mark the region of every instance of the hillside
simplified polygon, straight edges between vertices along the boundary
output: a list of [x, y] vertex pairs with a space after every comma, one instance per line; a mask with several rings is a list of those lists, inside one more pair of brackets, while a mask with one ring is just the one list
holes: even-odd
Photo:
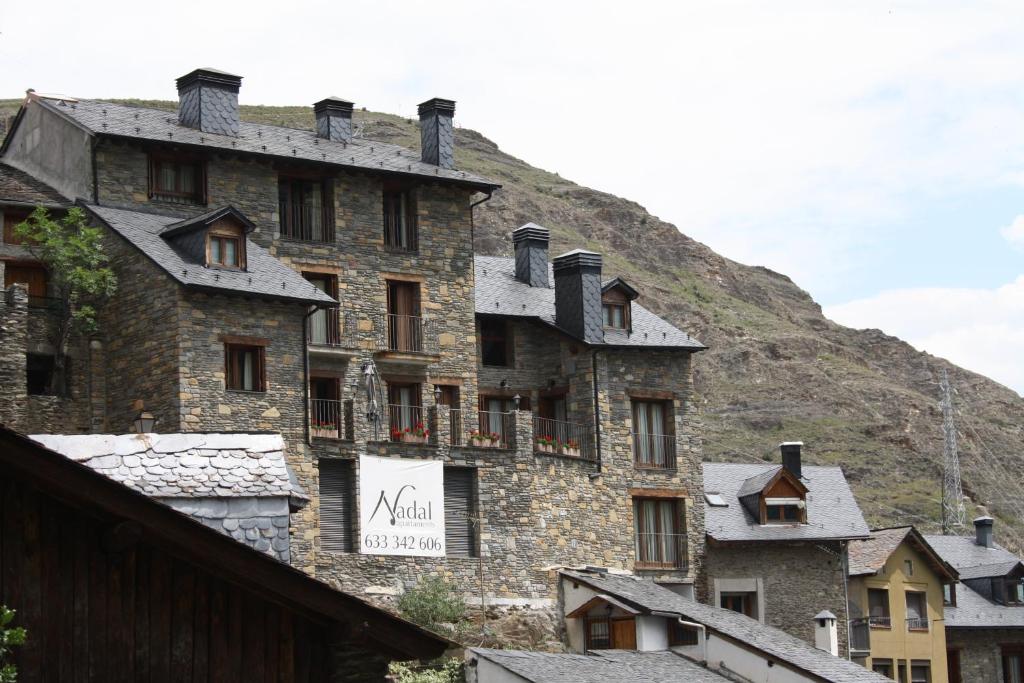
[[[509, 255], [508, 231], [531, 220], [552, 229], [553, 253], [582, 246], [604, 254], [606, 274], [621, 275], [642, 292], [641, 302], [710, 346], [695, 362], [700, 414], [705, 425], [705, 458], [720, 461], [778, 460], [776, 444], [783, 440], [803, 440], [809, 463], [843, 465], [861, 504], [873, 527], [912, 522], [928, 532], [938, 528], [942, 443], [938, 380], [945, 367], [954, 386], [965, 493], [998, 517], [996, 539], [1019, 550], [1024, 544], [1024, 508], [1022, 467], [1024, 400], [1005, 386], [917, 350], [877, 330], [853, 330], [824, 319], [819, 306], [785, 275], [725, 259], [628, 200], [586, 188], [508, 155], [476, 131], [457, 129], [456, 165], [502, 182], [503, 189], [477, 210], [476, 247], [481, 254]], [[420, 144], [415, 120], [358, 110], [356, 120], [358, 136], [415, 147]], [[242, 107], [242, 119], [301, 128], [313, 128], [311, 107]], [[15, 111], [18, 101], [0, 101], [0, 121]], [[172, 102], [135, 102], [173, 110]], [[978, 512], [970, 505], [969, 518]]]

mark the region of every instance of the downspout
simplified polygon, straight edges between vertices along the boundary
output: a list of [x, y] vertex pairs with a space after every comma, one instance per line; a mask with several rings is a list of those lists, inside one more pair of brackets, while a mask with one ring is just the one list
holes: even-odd
[[471, 244], [475, 237], [475, 223], [473, 209], [477, 206], [490, 200], [492, 197], [494, 191], [493, 189], [488, 191], [486, 197], [483, 198], [475, 202], [471, 203], [470, 207], [471, 231]]
[[592, 354], [593, 389], [594, 407], [594, 416], [595, 438], [597, 469], [596, 476], [602, 473], [602, 467], [601, 433], [600, 428], [601, 422], [599, 400], [597, 357], [601, 350], [595, 348]]
[[847, 659], [852, 661], [852, 639], [850, 629], [850, 616], [849, 605], [848, 582], [848, 549], [849, 541], [843, 541], [841, 544], [841, 553], [840, 561], [843, 577], [844, 598], [845, 602], [844, 606], [847, 629]]
[[310, 424], [310, 405], [309, 382], [309, 365], [308, 322], [310, 317], [319, 310], [321, 306], [315, 305], [304, 315], [302, 327], [303, 329], [303, 370], [304, 392], [305, 440], [308, 445], [312, 445], [312, 438]]
[[707, 665], [707, 630], [705, 625], [698, 623], [685, 620], [679, 616], [678, 621], [681, 625], [699, 630], [699, 649], [700, 663]]
[[96, 150], [97, 138], [93, 136], [90, 142], [91, 169], [92, 173], [93, 197], [93, 204], [97, 205], [99, 204], [98, 193], [98, 171]]

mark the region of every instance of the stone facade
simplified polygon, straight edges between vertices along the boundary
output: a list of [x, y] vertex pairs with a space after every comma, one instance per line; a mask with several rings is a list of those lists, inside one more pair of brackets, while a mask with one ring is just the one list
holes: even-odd
[[1004, 676], [1001, 649], [1004, 644], [1024, 645], [1024, 637], [1019, 630], [1009, 629], [960, 629], [946, 628], [946, 643], [948, 651], [959, 651], [959, 659], [961, 670], [960, 680], [964, 683], [1002, 683], [1007, 680]]
[[729, 589], [729, 581], [756, 580], [764, 595], [759, 597], [764, 606], [763, 614], [757, 615], [763, 622], [781, 629], [814, 645], [815, 641], [815, 615], [826, 609], [837, 616], [838, 636], [840, 655], [845, 657], [848, 650], [848, 613], [844, 588], [845, 544], [834, 542], [811, 542], [803, 543], [778, 541], [759, 544], [710, 544], [707, 549], [705, 570], [708, 577], [707, 593], [709, 600], [714, 600], [716, 579], [726, 592], [733, 590], [745, 591], [746, 587], [736, 583]]

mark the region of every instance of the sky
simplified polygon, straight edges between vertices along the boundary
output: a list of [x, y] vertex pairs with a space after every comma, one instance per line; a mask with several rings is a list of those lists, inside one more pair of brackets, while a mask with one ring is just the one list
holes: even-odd
[[1024, 2], [726, 1], [624, 2], [358, 2], [177, 2], [163, 5], [107, 0], [59, 2], [0, 4], [0, 97], [20, 97], [26, 89], [77, 96], [175, 99], [174, 78], [204, 65], [243, 75], [241, 103], [304, 105], [335, 94], [373, 110], [416, 116], [416, 104], [435, 95], [457, 100], [456, 124], [480, 131], [509, 153], [582, 184], [631, 199], [729, 258], [783, 272], [813, 296], [832, 320], [855, 327], [875, 327], [1024, 393], [1024, 39]]

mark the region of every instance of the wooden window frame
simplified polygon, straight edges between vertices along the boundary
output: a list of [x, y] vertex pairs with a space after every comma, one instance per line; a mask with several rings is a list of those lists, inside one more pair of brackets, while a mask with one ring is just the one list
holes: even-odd
[[[923, 627], [910, 627], [908, 622], [907, 630], [911, 632], [923, 633], [930, 631], [930, 618], [928, 612], [927, 592], [920, 590], [907, 589], [904, 592], [905, 614], [909, 615], [909, 596], [913, 595], [918, 596], [921, 601], [919, 607], [923, 607], [923, 616], [918, 618], [924, 618], [926, 625]], [[905, 617], [909, 620], [909, 616]]]
[[1000, 644], [1000, 656], [1002, 667], [1004, 683], [1011, 683], [1011, 679], [1009, 669], [1009, 657], [1014, 656], [1018, 657], [1019, 669], [1020, 678], [1024, 679], [1024, 644], [1016, 643], [1010, 644]]
[[[612, 649], [612, 639], [611, 616], [600, 617], [588, 615], [584, 617], [584, 629], [586, 650], [599, 649]], [[607, 646], [594, 648], [593, 643], [591, 625], [601, 623], [605, 624], [607, 628]]]
[[[907, 664], [908, 683], [931, 683], [933, 679], [931, 661], [917, 660], [912, 660]], [[914, 676], [914, 668], [925, 667], [927, 672], [924, 681], [915, 681]]]
[[14, 228], [21, 223], [27, 221], [32, 212], [30, 211], [24, 211], [8, 208], [0, 209], [3, 214], [3, 240], [4, 244], [13, 245], [23, 245], [25, 242], [14, 234]]
[[[384, 245], [387, 250], [405, 253], [415, 253], [419, 251], [417, 206], [415, 189], [411, 187], [385, 182], [383, 186], [382, 197], [382, 225]], [[395, 198], [404, 204], [405, 226], [395, 227]], [[399, 229], [404, 230], [405, 246], [399, 243]]]
[[[313, 174], [305, 174], [293, 170], [280, 173], [278, 177], [279, 233], [283, 239], [307, 242], [328, 243], [333, 243], [335, 239], [334, 190], [334, 177], [325, 177]], [[321, 188], [321, 204], [320, 209], [322, 225], [321, 227], [322, 239], [307, 238], [296, 234], [295, 226], [291, 225], [290, 214], [286, 213], [286, 203], [289, 210], [294, 204], [294, 185], [298, 183], [319, 183]]]
[[[867, 607], [869, 624], [869, 628], [876, 629], [882, 629], [891, 630], [891, 622], [892, 615], [890, 589], [881, 587], [867, 587]], [[871, 620], [874, 615], [871, 614], [871, 597], [872, 591], [880, 592], [885, 594], [885, 614], [877, 616], [881, 618], [888, 618], [890, 621], [889, 625], [872, 623]]]
[[[633, 454], [634, 465], [637, 469], [662, 471], [675, 469], [677, 455], [675, 447], [675, 402], [671, 399], [630, 396], [630, 413], [633, 424], [632, 428]], [[662, 407], [662, 435], [657, 435], [652, 432], [646, 436], [653, 438], [659, 436], [665, 439], [666, 461], [664, 465], [652, 464], [642, 464], [638, 462], [640, 447], [638, 440], [637, 424], [639, 424], [638, 411], [643, 405], [648, 413], [648, 424], [650, 424], [651, 410], [649, 406], [659, 403]], [[650, 447], [651, 452], [656, 449]]]
[[[501, 318], [481, 317], [480, 322], [480, 362], [483, 367], [496, 367], [509, 368], [514, 367], [514, 341], [511, 326], [507, 320]], [[503, 362], [499, 364], [488, 363], [484, 345], [489, 341], [493, 342], [498, 341], [503, 344]], [[485, 330], [485, 325], [502, 326], [502, 332], [500, 336], [496, 334], [488, 334]]]
[[[219, 268], [233, 270], [246, 270], [246, 241], [244, 232], [241, 228], [235, 229], [214, 225], [207, 229], [206, 240], [206, 263], [207, 267]], [[226, 251], [225, 246], [228, 241], [234, 241], [238, 263], [235, 265], [213, 260], [212, 243], [218, 242], [222, 259]]]
[[[356, 533], [359, 522], [356, 506], [357, 492], [357, 476], [355, 472], [355, 464], [354, 460], [335, 458], [326, 458], [320, 457], [318, 468], [340, 468], [328, 478], [321, 471], [321, 480], [329, 478], [332, 482], [340, 480], [347, 490], [338, 497], [347, 496], [346, 509], [342, 514], [347, 516], [349, 527], [340, 529], [338, 538], [333, 535], [333, 524], [327, 526], [328, 532], [321, 531], [321, 546], [323, 551], [329, 553], [357, 553], [359, 546]], [[325, 496], [325, 492], [321, 491], [321, 501], [326, 497], [333, 501], [335, 495], [332, 491]]]
[[[167, 153], [151, 152], [149, 156], [148, 197], [152, 200], [199, 205], [207, 205], [207, 174], [205, 161], [191, 156]], [[159, 168], [160, 164], [172, 164], [176, 166], [175, 173], [176, 185], [180, 185], [180, 167], [187, 165], [195, 166], [195, 190], [191, 192], [185, 192], [177, 189], [168, 191], [158, 187], [159, 177]]]
[[[762, 497], [763, 509], [763, 525], [789, 525], [805, 523], [805, 509], [801, 509], [797, 504], [776, 504], [768, 505]], [[776, 518], [771, 517], [770, 511], [776, 509], [781, 511], [780, 516]], [[789, 519], [786, 515], [786, 511], [791, 509], [795, 511], [795, 517]]]
[[[956, 583], [949, 583], [943, 584], [943, 602], [944, 606], [949, 606], [956, 607]], [[949, 600], [946, 599], [946, 591], [947, 587], [949, 591]]]
[[687, 627], [680, 623], [677, 619], [668, 618], [668, 641], [669, 647], [689, 647], [699, 645], [699, 633], [697, 629]]
[[[635, 565], [637, 569], [684, 570], [688, 565], [688, 540], [686, 536], [685, 501], [677, 497], [649, 496], [632, 496], [634, 520], [634, 538], [636, 558]], [[675, 549], [679, 556], [674, 563], [645, 561], [641, 559], [641, 539], [635, 535], [640, 529], [637, 519], [640, 504], [649, 501], [655, 502], [658, 511], [655, 515], [655, 535], [669, 534], [674, 539], [682, 539], [682, 543], [677, 545]], [[673, 529], [666, 531], [662, 529], [662, 516], [660, 512], [660, 505], [670, 505], [673, 510]]]
[[[225, 389], [232, 392], [247, 393], [265, 393], [267, 389], [265, 344], [258, 344], [236, 341], [225, 341], [225, 362], [224, 366], [225, 378]], [[250, 351], [255, 352], [256, 367], [254, 369], [254, 389], [241, 388], [242, 374], [239, 357], [232, 354], [242, 354]]]
[[[602, 297], [602, 324], [605, 330], [616, 330], [631, 331], [631, 300], [620, 291], [613, 289], [604, 293]], [[605, 315], [606, 308], [611, 308], [616, 307], [621, 308], [623, 325], [621, 327], [609, 324], [614, 317]]]
[[[724, 591], [719, 593], [719, 603], [718, 607], [740, 613], [752, 619], [757, 619], [759, 615], [757, 615], [756, 610], [758, 602], [758, 596], [756, 591]], [[743, 598], [744, 611], [735, 610], [722, 604], [723, 601], [733, 598]]]

